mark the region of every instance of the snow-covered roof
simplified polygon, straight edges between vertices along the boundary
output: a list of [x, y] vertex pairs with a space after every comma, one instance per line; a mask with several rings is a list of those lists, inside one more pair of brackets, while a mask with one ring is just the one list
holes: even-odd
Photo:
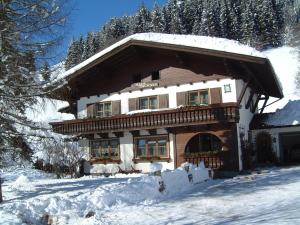
[[276, 127], [296, 126], [300, 126], [300, 100], [296, 100], [292, 101], [291, 99], [282, 109], [278, 109], [276, 112], [272, 113], [268, 113], [255, 115], [251, 125], [252, 129], [260, 129]]
[[230, 53], [261, 58], [266, 59], [265, 55], [253, 48], [249, 46], [241, 44], [237, 41], [220, 38], [203, 36], [187, 35], [170, 34], [154, 33], [137, 33], [139, 34], [134, 34], [121, 40], [107, 48], [94, 55], [81, 63], [66, 71], [61, 77], [67, 77], [86, 67], [94, 62], [98, 59], [102, 57], [121, 46], [131, 41], [141, 41], [151, 43], [159, 43], [173, 45], [191, 47], [200, 48], [204, 50], [210, 50]]

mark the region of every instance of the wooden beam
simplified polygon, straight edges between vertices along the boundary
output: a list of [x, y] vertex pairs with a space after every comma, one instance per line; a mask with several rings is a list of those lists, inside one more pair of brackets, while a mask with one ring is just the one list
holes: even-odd
[[248, 109], [249, 108], [251, 103], [253, 99], [254, 94], [255, 94], [253, 90], [251, 89], [250, 95], [246, 104], [245, 108]]
[[269, 98], [269, 96], [265, 96], [264, 100], [265, 100], [260, 112], [260, 114], [262, 114], [266, 106], [267, 102]]
[[250, 80], [254, 81], [254, 85], [260, 89], [260, 91], [259, 89], [260, 93], [265, 94], [263, 95], [267, 95], [267, 93], [264, 88], [261, 84], [257, 79], [253, 72], [251, 70], [244, 62], [240, 62], [241, 67], [242, 67], [246, 74], [249, 78]]
[[258, 105], [259, 100], [261, 100], [260, 97], [261, 99], [261, 94], [259, 94], [256, 100], [253, 108], [252, 108], [251, 112], [254, 113]]
[[119, 137], [124, 137], [124, 132], [113, 132], [116, 137], [121, 138]]
[[133, 135], [131, 136], [137, 137], [135, 136], [140, 136], [140, 131], [138, 130], [131, 130], [133, 131], [128, 131]]
[[102, 138], [107, 139], [108, 137], [108, 133], [96, 133]]
[[245, 82], [241, 92], [238, 99], [237, 104], [239, 107], [240, 105], [242, 100], [248, 87], [249, 83], [250, 82]]
[[157, 129], [148, 129], [149, 134], [152, 135], [156, 135], [157, 133]]

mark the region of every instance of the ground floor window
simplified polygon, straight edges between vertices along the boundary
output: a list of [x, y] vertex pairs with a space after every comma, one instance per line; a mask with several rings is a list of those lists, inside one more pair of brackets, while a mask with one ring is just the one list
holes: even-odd
[[120, 160], [119, 141], [118, 139], [104, 139], [106, 140], [101, 139], [91, 140], [91, 156], [92, 158], [105, 159], [109, 159]]
[[167, 134], [162, 136], [148, 136], [135, 138], [135, 157], [136, 159], [143, 158], [151, 158], [149, 159], [156, 158], [167, 158], [169, 157], [168, 144], [168, 138]]

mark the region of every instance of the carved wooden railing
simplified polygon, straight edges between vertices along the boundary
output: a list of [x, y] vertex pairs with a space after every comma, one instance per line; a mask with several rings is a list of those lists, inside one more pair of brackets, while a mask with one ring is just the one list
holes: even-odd
[[200, 155], [195, 156], [193, 155], [184, 155], [185, 161], [193, 164], [198, 166], [199, 165], [201, 161], [203, 161], [205, 165], [205, 167], [214, 169], [218, 169], [224, 165], [224, 161], [221, 156], [221, 154], [212, 154], [208, 152], [209, 153], [204, 153]]
[[225, 103], [212, 106], [202, 106], [186, 107], [175, 109], [143, 113], [139, 113], [131, 115], [121, 115], [104, 118], [80, 119], [49, 123], [52, 125], [54, 132], [65, 134], [84, 134], [99, 133], [125, 131], [132, 131], [142, 129], [152, 129], [174, 127], [199, 124], [204, 124], [224, 122], [237, 122], [239, 119], [239, 110], [235, 103]]

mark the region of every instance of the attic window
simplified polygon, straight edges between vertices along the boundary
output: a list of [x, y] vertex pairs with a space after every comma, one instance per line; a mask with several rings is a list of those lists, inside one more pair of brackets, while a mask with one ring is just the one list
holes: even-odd
[[159, 80], [160, 79], [160, 75], [159, 71], [153, 71], [151, 74], [152, 80]]
[[224, 92], [226, 93], [230, 93], [231, 91], [231, 85], [229, 84], [225, 84], [224, 87]]
[[133, 83], [137, 83], [141, 82], [141, 74], [137, 74], [133, 75]]

